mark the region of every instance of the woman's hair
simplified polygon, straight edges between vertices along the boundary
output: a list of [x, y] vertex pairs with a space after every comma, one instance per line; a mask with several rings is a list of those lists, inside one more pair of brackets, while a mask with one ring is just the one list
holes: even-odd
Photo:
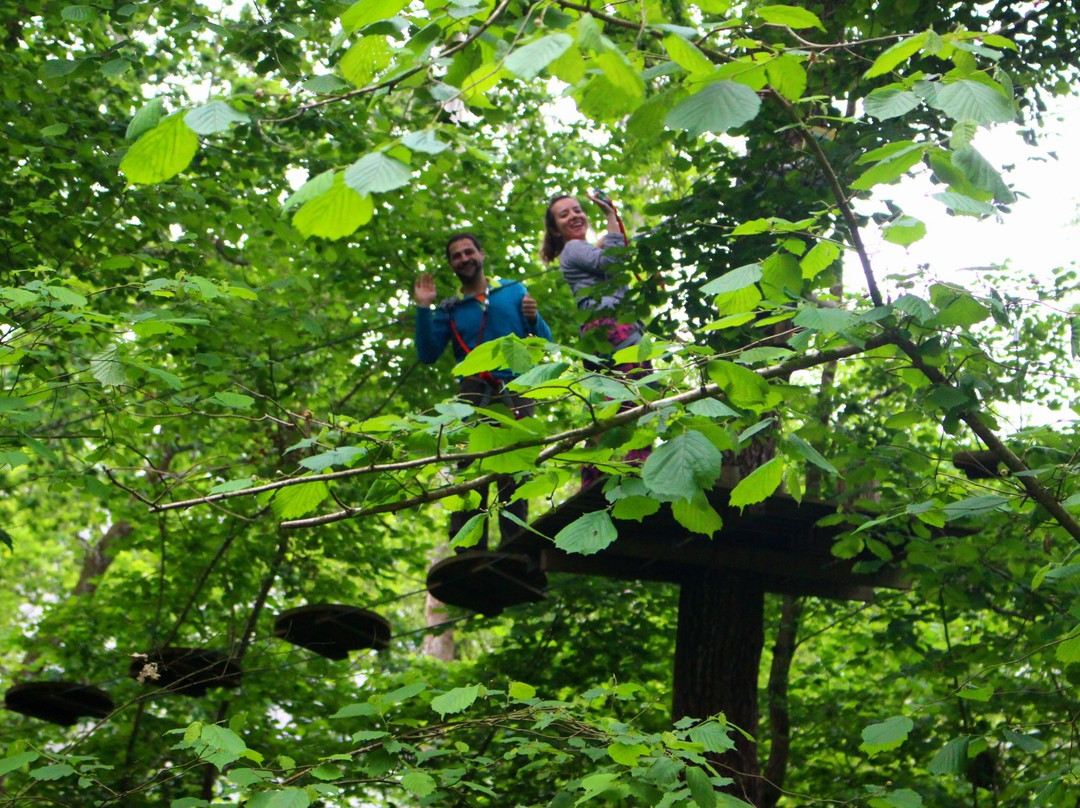
[[571, 198], [570, 194], [557, 194], [551, 198], [545, 212], [545, 232], [540, 251], [540, 256], [545, 263], [549, 263], [559, 257], [565, 245], [565, 241], [559, 232], [553, 213], [553, 206], [562, 199]]

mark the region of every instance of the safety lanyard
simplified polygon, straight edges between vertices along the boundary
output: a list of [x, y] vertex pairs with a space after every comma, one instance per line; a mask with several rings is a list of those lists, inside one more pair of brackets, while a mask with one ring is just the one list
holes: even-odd
[[[472, 350], [465, 341], [455, 323], [452, 310], [448, 315], [450, 331], [453, 337], [466, 356]], [[489, 371], [483, 371], [475, 375], [490, 386], [493, 390], [498, 391], [502, 389], [502, 381]], [[482, 304], [482, 314], [476, 341], [476, 345], [482, 344], [488, 310], [487, 304]]]

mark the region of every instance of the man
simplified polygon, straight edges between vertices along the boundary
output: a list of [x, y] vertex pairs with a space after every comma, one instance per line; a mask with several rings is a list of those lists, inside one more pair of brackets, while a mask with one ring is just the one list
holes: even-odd
[[[447, 259], [460, 284], [461, 296], [444, 300], [434, 307], [437, 296], [435, 281], [430, 274], [422, 274], [413, 287], [416, 306], [416, 346], [419, 359], [426, 364], [436, 363], [450, 342], [455, 358], [460, 362], [478, 344], [512, 334], [522, 337], [539, 336], [550, 340], [553, 334], [538, 312], [537, 304], [520, 282], [489, 281], [484, 272], [485, 254], [476, 236], [466, 231], [452, 235], [445, 246]], [[518, 419], [531, 416], [533, 403], [507, 390], [504, 385], [515, 375], [507, 369], [459, 379], [459, 397], [474, 406], [485, 407], [494, 403], [504, 403]], [[481, 492], [481, 509], [454, 513], [450, 519], [450, 534], [452, 539], [472, 517], [486, 508], [487, 490]], [[503, 474], [497, 481], [499, 502], [508, 503], [517, 486], [512, 476]], [[527, 501], [518, 501], [505, 507], [523, 522], [527, 517]], [[500, 533], [504, 539], [517, 531], [517, 526], [508, 519], [500, 518]], [[486, 523], [477, 547], [487, 549], [487, 528]]]

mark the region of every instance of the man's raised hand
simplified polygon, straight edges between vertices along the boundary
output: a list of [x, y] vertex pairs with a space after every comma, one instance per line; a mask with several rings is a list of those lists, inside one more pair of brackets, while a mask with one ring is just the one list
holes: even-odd
[[428, 273], [424, 273], [415, 281], [413, 298], [417, 306], [426, 307], [434, 304], [437, 298], [436, 286], [433, 276]]
[[535, 324], [537, 319], [538, 309], [536, 300], [527, 294], [522, 298], [521, 305], [521, 313], [530, 324]]

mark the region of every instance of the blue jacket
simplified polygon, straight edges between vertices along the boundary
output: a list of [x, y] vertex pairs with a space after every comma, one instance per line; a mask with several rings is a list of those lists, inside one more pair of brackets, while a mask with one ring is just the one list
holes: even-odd
[[[417, 308], [415, 341], [419, 360], [427, 364], [436, 363], [450, 341], [456, 361], [460, 362], [467, 353], [452, 336], [450, 324], [452, 320], [463, 340], [470, 350], [480, 341], [489, 341], [512, 334], [522, 337], [537, 336], [550, 340], [553, 333], [538, 312], [536, 324], [530, 324], [521, 313], [521, 301], [527, 293], [525, 286], [517, 281], [504, 282], [494, 278], [489, 282], [486, 305], [472, 296], [443, 300], [434, 311], [426, 306]], [[515, 375], [506, 369], [493, 372], [497, 377], [507, 381]]]

